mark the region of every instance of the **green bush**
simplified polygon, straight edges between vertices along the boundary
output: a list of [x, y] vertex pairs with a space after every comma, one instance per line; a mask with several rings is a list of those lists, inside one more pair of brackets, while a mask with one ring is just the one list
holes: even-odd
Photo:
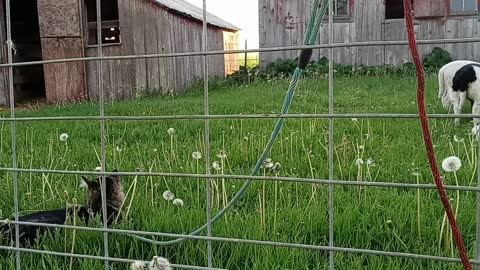
[[[277, 59], [267, 65], [264, 70], [260, 70], [258, 65], [252, 68], [246, 68], [241, 65], [240, 70], [228, 76], [225, 80], [220, 83], [224, 84], [247, 84], [258, 81], [267, 82], [272, 79], [277, 78], [286, 78], [290, 77], [297, 66], [297, 59]], [[342, 64], [334, 64], [334, 72], [335, 76], [377, 76], [386, 75], [411, 76], [415, 76], [415, 67], [412, 63], [408, 62], [400, 66], [387, 65], [379, 66], [357, 66]], [[447, 63], [452, 61], [449, 52], [437, 47], [423, 57], [425, 71], [428, 73], [436, 73], [440, 67]], [[327, 57], [322, 57], [317, 61], [311, 61], [307, 66], [303, 73], [305, 77], [317, 76], [318, 77], [327, 77], [329, 69], [329, 61]]]
[[432, 51], [424, 56], [423, 61], [423, 62], [425, 69], [430, 70], [434, 69], [437, 70], [443, 66], [444, 65], [452, 61], [452, 60], [451, 56], [449, 52], [441, 48], [437, 47], [435, 47]]

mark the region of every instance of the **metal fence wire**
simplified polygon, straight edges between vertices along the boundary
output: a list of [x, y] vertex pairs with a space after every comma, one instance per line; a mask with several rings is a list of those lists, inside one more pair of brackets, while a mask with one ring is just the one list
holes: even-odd
[[[180, 238], [207, 242], [207, 266], [200, 266], [172, 264], [172, 267], [182, 269], [220, 269], [213, 266], [212, 242], [218, 242], [275, 247], [280, 247], [329, 252], [329, 269], [334, 269], [335, 253], [346, 253], [396, 257], [417, 260], [427, 260], [460, 264], [460, 259], [455, 258], [398, 252], [338, 247], [334, 241], [334, 198], [335, 186], [353, 186], [416, 189], [435, 189], [435, 184], [412, 184], [382, 181], [368, 182], [346, 181], [334, 179], [334, 143], [335, 119], [356, 118], [401, 119], [418, 119], [418, 114], [378, 113], [364, 113], [341, 114], [334, 112], [334, 95], [333, 58], [336, 48], [399, 45], [408, 45], [408, 41], [383, 41], [340, 43], [333, 43], [333, 16], [328, 16], [328, 44], [314, 45], [290, 46], [258, 49], [209, 51], [207, 45], [207, 0], [203, 0], [203, 23], [202, 52], [196, 52], [111, 56], [103, 56], [101, 23], [97, 23], [98, 48], [96, 57], [88, 57], [39, 61], [19, 62], [14, 63], [12, 58], [13, 50], [10, 0], [5, 0], [6, 30], [8, 51], [6, 64], [0, 64], [0, 67], [8, 69], [8, 85], [10, 117], [0, 118], [0, 122], [10, 122], [11, 134], [12, 166], [8, 168], [0, 168], [0, 171], [11, 173], [13, 178], [14, 205], [15, 217], [14, 221], [0, 220], [0, 222], [14, 224], [16, 229], [15, 246], [0, 246], [0, 249], [15, 251], [16, 270], [22, 269], [21, 256], [25, 253], [32, 253], [65, 257], [80, 258], [103, 261], [105, 270], [109, 270], [110, 262], [133, 263], [130, 259], [112, 257], [109, 253], [109, 234], [126, 234], [142, 236], [154, 236]], [[139, 120], [156, 121], [172, 119], [203, 119], [205, 124], [205, 174], [129, 172], [118, 172], [122, 176], [158, 176], [172, 178], [204, 179], [206, 187], [207, 223], [206, 236], [158, 232], [112, 229], [108, 228], [105, 214], [102, 228], [49, 224], [19, 221], [19, 186], [18, 173], [36, 173], [90, 175], [101, 175], [104, 180], [109, 173], [105, 171], [106, 165], [106, 139], [105, 120], [135, 121]], [[328, 93], [328, 114], [257, 114], [211, 115], [209, 110], [208, 57], [216, 55], [256, 52], [269, 52], [287, 50], [314, 49], [328, 49], [329, 60]], [[221, 178], [261, 181], [276, 181], [323, 184], [328, 185], [328, 246], [300, 244], [283, 242], [240, 239], [214, 236], [212, 230], [211, 179]], [[329, 140], [328, 138], [329, 168], [328, 179], [310, 179], [304, 178], [237, 175], [216, 175], [210, 173], [210, 120], [215, 119], [307, 119], [309, 118], [328, 119]], [[203, 65], [204, 115], [112, 116], [105, 116], [104, 88], [102, 83], [103, 71], [103, 61], [114, 60], [187, 57], [201, 56]], [[13, 67], [72, 62], [96, 60], [99, 92], [99, 116], [15, 117], [15, 111]], [[16, 122], [39, 121], [98, 121], [101, 141], [101, 172], [85, 171], [40, 169], [26, 169], [17, 167], [16, 130]], [[20, 247], [18, 229], [20, 224], [100, 232], [103, 232], [103, 256], [95, 256], [71, 253], [66, 253]], [[480, 270], [480, 188], [480, 173], [477, 187], [461, 186], [446, 186], [446, 189], [477, 193], [477, 228], [475, 239], [477, 254], [471, 262]], [[421, 40], [417, 44], [439, 44], [480, 42], [480, 38], [461, 38], [457, 39]], [[438, 114], [430, 114], [430, 118], [472, 118], [472, 115]], [[96, 0], [97, 22], [101, 22], [101, 0]], [[102, 195], [105, 199], [106, 182], [102, 181], [103, 186]], [[106, 200], [103, 200], [102, 209], [106, 213]], [[331, 13], [333, 0], [329, 0]]]

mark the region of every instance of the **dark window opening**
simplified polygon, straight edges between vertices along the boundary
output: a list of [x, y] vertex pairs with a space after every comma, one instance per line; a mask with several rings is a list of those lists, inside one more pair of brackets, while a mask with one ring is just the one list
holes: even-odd
[[[118, 7], [118, 0], [101, 0], [101, 32], [102, 44], [118, 44], [121, 42], [120, 37], [119, 16]], [[87, 45], [97, 45], [98, 43], [96, 0], [85, 0], [86, 6], [87, 27], [88, 31], [87, 36]]]
[[[334, 17], [337, 18], [346, 18], [350, 16], [350, 9], [349, 0], [333, 0], [333, 7]], [[327, 9], [327, 15], [324, 17], [328, 17], [328, 11]]]
[[385, 3], [385, 19], [403, 19], [405, 14], [404, 15], [404, 11], [403, 0], [386, 0]]
[[[10, 5], [11, 23], [11, 28], [12, 40], [14, 48], [13, 62], [42, 61], [42, 52], [40, 35], [39, 18], [37, 4], [37, 0], [24, 0], [22, 1], [11, 1]], [[13, 68], [14, 86], [14, 102], [31, 101], [37, 99], [41, 99], [46, 97], [43, 65], [30, 65], [28, 66], [19, 66]], [[5, 6], [5, 0], [1, 2]]]

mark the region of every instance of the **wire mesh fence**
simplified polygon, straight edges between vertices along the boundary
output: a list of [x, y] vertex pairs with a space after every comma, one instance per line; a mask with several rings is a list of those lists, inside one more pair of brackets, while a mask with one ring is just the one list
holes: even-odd
[[[2, 167], [0, 171], [10, 174], [12, 181], [14, 212], [14, 220], [2, 219], [2, 223], [15, 225], [15, 245], [1, 245], [0, 249], [15, 252], [15, 269], [22, 269], [22, 257], [26, 254], [42, 254], [46, 256], [53, 256], [104, 261], [103, 268], [110, 269], [112, 261], [129, 265], [137, 260], [115, 257], [112, 253], [111, 234], [179, 238], [206, 243], [205, 266], [171, 264], [173, 268], [188, 269], [223, 269], [214, 264], [214, 244], [231, 243], [237, 245], [253, 245], [263, 247], [286, 248], [328, 252], [328, 269], [335, 269], [335, 255], [344, 253], [395, 257], [416, 260], [427, 260], [452, 263], [460, 263], [460, 258], [378, 250], [340, 247], [335, 244], [335, 187], [359, 187], [434, 190], [435, 184], [412, 184], [399, 181], [348, 181], [335, 178], [335, 149], [334, 139], [336, 121], [355, 118], [361, 119], [365, 118], [394, 120], [403, 119], [417, 119], [419, 115], [403, 113], [336, 113], [334, 109], [334, 62], [328, 61], [328, 109], [324, 113], [278, 114], [211, 114], [209, 95], [209, 57], [227, 54], [238, 54], [240, 59], [235, 59], [227, 66], [238, 66], [240, 70], [245, 69], [245, 73], [236, 74], [245, 82], [251, 76], [253, 67], [260, 61], [257, 55], [250, 57], [247, 53], [268, 52], [309, 48], [318, 49], [328, 49], [329, 59], [334, 59], [335, 49], [349, 47], [364, 47], [378, 45], [407, 45], [407, 41], [387, 41], [340, 43], [333, 43], [333, 17], [329, 15], [328, 26], [328, 44], [309, 46], [293, 46], [252, 50], [208, 50], [207, 0], [203, 0], [203, 29], [201, 50], [195, 52], [113, 56], [104, 54], [104, 50], [101, 24], [97, 24], [97, 44], [96, 56], [38, 61], [13, 62], [14, 46], [11, 35], [10, 0], [6, 0], [5, 11], [6, 17], [7, 63], [0, 64], [1, 68], [7, 69], [10, 115], [0, 119], [0, 123], [10, 123], [11, 135], [11, 167]], [[147, 177], [158, 177], [188, 182], [200, 179], [204, 180], [205, 196], [206, 236], [189, 235], [156, 231], [146, 231], [109, 228], [106, 214], [100, 227], [47, 224], [39, 222], [20, 222], [20, 201], [22, 191], [19, 184], [19, 174], [61, 175], [80, 175], [101, 176], [102, 180], [101, 196], [107, 198], [107, 178], [111, 173], [105, 170], [108, 164], [107, 155], [107, 138], [106, 121], [163, 121], [167, 120], [184, 121], [204, 121], [203, 147], [205, 163], [205, 173], [168, 173], [149, 171], [117, 172], [118, 176]], [[327, 212], [328, 230], [324, 230], [328, 245], [299, 244], [282, 241], [257, 240], [229, 237], [218, 237], [212, 230], [212, 191], [216, 187], [211, 184], [220, 179], [233, 180], [252, 180], [260, 182], [283, 182], [324, 185], [328, 186]], [[273, 176], [260, 176], [217, 174], [212, 171], [211, 144], [211, 120], [240, 120], [277, 119], [320, 119], [327, 120], [328, 134], [326, 149], [328, 153], [328, 179]], [[203, 78], [203, 114], [150, 115], [146, 116], [116, 115], [105, 112], [106, 103], [102, 78], [105, 61], [122, 61], [142, 59], [176, 59], [182, 57], [201, 57]], [[98, 94], [98, 115], [17, 117], [15, 104], [13, 68], [19, 66], [52, 64], [67, 62], [96, 62]], [[99, 171], [63, 170], [48, 168], [24, 168], [18, 165], [19, 158], [24, 154], [17, 151], [17, 126], [29, 122], [55, 123], [55, 121], [87, 122], [94, 121], [98, 123], [100, 151], [97, 156], [101, 166]], [[20, 247], [19, 225], [31, 225], [101, 233], [103, 240], [103, 247], [98, 247], [103, 255], [99, 256]], [[447, 44], [480, 42], [480, 38], [460, 38], [462, 39], [421, 40], [418, 44]], [[446, 188], [451, 191], [480, 192], [480, 186], [447, 185]], [[457, 117], [470, 119], [473, 115], [430, 114], [431, 119], [441, 119]], [[101, 0], [96, 0], [96, 20], [101, 21]], [[477, 230], [476, 235], [468, 240], [474, 241], [477, 249], [480, 245], [480, 231]], [[107, 201], [102, 199], [102, 212], [107, 213]], [[478, 252], [472, 263], [479, 266], [480, 260]], [[480, 217], [478, 208], [475, 216]]]

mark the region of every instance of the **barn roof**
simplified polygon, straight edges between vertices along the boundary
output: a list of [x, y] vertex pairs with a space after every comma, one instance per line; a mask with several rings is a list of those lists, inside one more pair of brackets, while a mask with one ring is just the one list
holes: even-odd
[[[184, 16], [198, 20], [203, 21], [203, 9], [196, 6], [185, 1], [181, 0], [152, 0], [155, 2], [165, 7], [171, 11], [178, 13]], [[220, 18], [208, 12], [207, 13], [207, 22], [208, 24], [217, 26], [225, 29], [237, 31], [241, 30], [241, 29], [227, 21]]]

